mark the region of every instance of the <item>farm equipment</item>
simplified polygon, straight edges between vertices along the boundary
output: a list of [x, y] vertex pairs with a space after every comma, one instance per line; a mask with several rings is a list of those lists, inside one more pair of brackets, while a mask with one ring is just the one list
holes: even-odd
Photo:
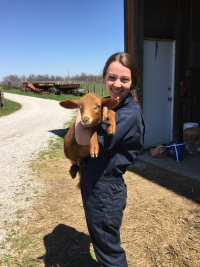
[[[24, 92], [31, 91], [41, 94], [47, 94], [54, 93], [54, 90], [51, 90], [52, 87], [56, 88], [57, 90], [55, 93], [55, 94], [60, 95], [68, 94], [79, 95], [81, 96], [85, 94], [77, 90], [80, 88], [80, 84], [64, 84], [46, 83], [23, 83], [24, 88]], [[28, 88], [28, 89], [25, 88], [29, 87]]]

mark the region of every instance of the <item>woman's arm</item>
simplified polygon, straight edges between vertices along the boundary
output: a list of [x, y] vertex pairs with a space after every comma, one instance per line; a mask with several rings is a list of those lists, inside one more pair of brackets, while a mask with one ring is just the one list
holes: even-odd
[[76, 140], [79, 145], [89, 145], [90, 143], [91, 135], [89, 129], [85, 127], [81, 124], [81, 116], [80, 109], [78, 109], [77, 116], [75, 123], [75, 134]]

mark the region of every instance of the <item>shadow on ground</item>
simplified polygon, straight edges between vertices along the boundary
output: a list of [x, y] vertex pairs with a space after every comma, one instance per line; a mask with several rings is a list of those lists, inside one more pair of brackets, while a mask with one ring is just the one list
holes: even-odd
[[[141, 160], [137, 159], [135, 163], [129, 166], [127, 170], [128, 170], [141, 176], [146, 179], [159, 185], [166, 188], [166, 189], [171, 190], [178, 194], [183, 196], [194, 201], [199, 204], [200, 204], [200, 183], [196, 180], [187, 177], [176, 173], [172, 171], [156, 166], [150, 163], [145, 162]], [[64, 138], [69, 129], [70, 128], [65, 128], [67, 129], [60, 129], [50, 130], [52, 133], [60, 137]], [[144, 167], [139, 167], [142, 166]]]
[[136, 162], [128, 167], [128, 170], [141, 176], [146, 179], [163, 187], [176, 193], [177, 194], [187, 198], [199, 204], [200, 204], [200, 184], [199, 182], [195, 180], [181, 175], [173, 172], [148, 163], [144, 162], [140, 160], [137, 160]]
[[58, 136], [59, 137], [65, 138], [64, 137], [68, 131], [70, 129], [68, 128], [64, 129], [60, 129], [50, 130], [49, 132], [53, 133], [53, 134]]
[[90, 237], [82, 232], [79, 232], [73, 228], [62, 224], [57, 225], [52, 232], [44, 237], [44, 245], [46, 250], [46, 254], [37, 259], [43, 259], [44, 263], [45, 263], [45, 267], [67, 267], [65, 266], [74, 267], [97, 267], [100, 265], [92, 257], [90, 253]]

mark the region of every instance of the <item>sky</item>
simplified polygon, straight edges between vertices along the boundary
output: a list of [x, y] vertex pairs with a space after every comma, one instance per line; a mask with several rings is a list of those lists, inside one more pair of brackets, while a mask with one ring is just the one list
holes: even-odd
[[108, 57], [115, 53], [124, 51], [124, 19], [123, 0], [0, 0], [0, 82], [5, 77], [9, 75], [28, 76], [29, 74], [40, 75], [58, 75], [62, 77], [67, 76], [74, 76], [82, 73], [98, 75], [102, 74], [103, 67]]

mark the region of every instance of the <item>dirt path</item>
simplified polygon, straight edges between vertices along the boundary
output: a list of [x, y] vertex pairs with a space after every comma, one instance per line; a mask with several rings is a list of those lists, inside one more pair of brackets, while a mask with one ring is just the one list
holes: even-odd
[[64, 123], [71, 118], [72, 112], [59, 106], [58, 101], [54, 101], [7, 93], [5, 93], [5, 98], [22, 104], [22, 109], [10, 115], [0, 118], [0, 170], [1, 168], [0, 177], [0, 244], [5, 237], [5, 231], [2, 227], [9, 221], [16, 220], [16, 213], [22, 209], [31, 205], [30, 198], [34, 197], [35, 188], [39, 188], [40, 181], [36, 179], [33, 180], [31, 170], [27, 168], [29, 164], [37, 155], [38, 151], [47, 147], [48, 147], [48, 140], [55, 137], [52, 130], [63, 128]]

